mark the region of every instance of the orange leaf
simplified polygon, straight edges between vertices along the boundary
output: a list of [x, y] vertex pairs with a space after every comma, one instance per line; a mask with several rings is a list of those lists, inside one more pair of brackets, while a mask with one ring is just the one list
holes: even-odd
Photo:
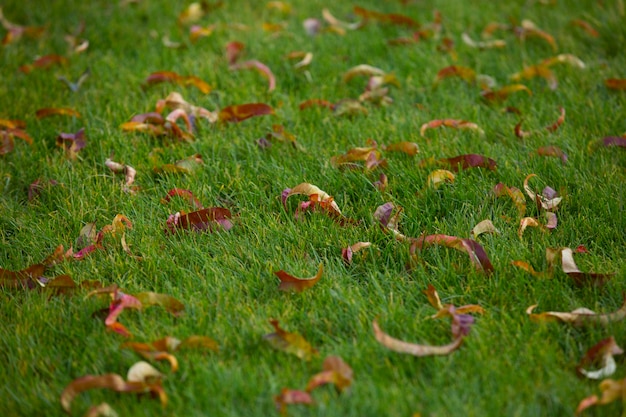
[[623, 403], [626, 399], [626, 378], [618, 381], [611, 379], [606, 379], [601, 382], [599, 387], [602, 392], [602, 398], [599, 399], [596, 395], [583, 399], [579, 404], [575, 413], [578, 415], [584, 410], [594, 405], [604, 405], [619, 399], [621, 399]]
[[300, 334], [287, 332], [280, 327], [278, 320], [272, 319], [270, 322], [274, 328], [275, 332], [264, 336], [264, 339], [274, 348], [296, 356], [308, 362], [314, 356], [318, 356], [318, 351], [311, 346]]
[[281, 415], [286, 415], [287, 411], [287, 405], [298, 404], [310, 405], [313, 404], [313, 400], [311, 396], [308, 392], [283, 388], [280, 394], [274, 397], [274, 401], [277, 408]]
[[477, 242], [471, 239], [467, 239], [441, 234], [434, 234], [432, 235], [426, 235], [413, 240], [411, 247], [411, 253], [414, 253], [416, 249], [423, 249], [424, 246], [437, 245], [445, 246], [451, 248], [467, 253], [470, 258], [470, 260], [477, 270], [482, 271], [488, 274], [492, 273], [494, 269], [483, 247]]
[[522, 79], [530, 79], [536, 77], [541, 77], [545, 79], [548, 83], [550, 89], [554, 90], [558, 87], [558, 82], [552, 71], [548, 67], [544, 65], [539, 64], [534, 66], [526, 67], [520, 72], [513, 74], [510, 78], [514, 81], [518, 81]]
[[452, 65], [442, 69], [438, 72], [436, 77], [435, 84], [437, 84], [441, 81], [446, 78], [454, 77], [458, 77], [471, 84], [476, 80], [476, 72], [473, 70], [467, 67]]
[[607, 88], [615, 90], [626, 90], [626, 79], [620, 79], [612, 78], [610, 79], [606, 79], [604, 83]]
[[528, 95], [532, 95], [531, 89], [522, 84], [514, 84], [505, 86], [498, 90], [494, 91], [490, 89], [483, 90], [480, 95], [485, 99], [489, 101], [502, 101], [506, 99], [510, 94], [515, 92], [524, 91], [528, 93]]
[[353, 371], [350, 366], [346, 363], [338, 356], [327, 356], [323, 363], [323, 371], [311, 377], [305, 391], [310, 392], [320, 386], [329, 383], [334, 384], [339, 391], [342, 391], [349, 387], [352, 383], [353, 377]]
[[537, 150], [537, 154], [541, 156], [547, 156], [560, 158], [563, 164], [567, 163], [568, 158], [567, 154], [564, 153], [562, 149], [556, 146], [552, 145], [551, 146], [539, 147]]
[[218, 120], [224, 122], [240, 122], [249, 118], [257, 116], [269, 115], [273, 115], [274, 113], [273, 109], [268, 105], [263, 103], [248, 103], [250, 104], [235, 105], [226, 107], [219, 111]]
[[24, 65], [19, 68], [20, 71], [27, 74], [31, 72], [35, 68], [47, 69], [54, 65], [67, 65], [68, 61], [65, 57], [58, 55], [54, 54], [50, 54], [37, 59], [31, 64]]
[[408, 343], [394, 338], [383, 332], [380, 328], [376, 320], [375, 319], [372, 323], [376, 340], [384, 346], [391, 350], [396, 352], [409, 354], [420, 357], [425, 356], [432, 356], [447, 355], [459, 348], [463, 341], [463, 337], [458, 337], [451, 342], [450, 344], [441, 346], [420, 345], [418, 344]]
[[591, 36], [594, 37], [598, 37], [599, 35], [598, 31], [591, 26], [588, 22], [581, 19], [575, 19], [571, 21], [572, 26], [576, 26], [581, 28]]
[[39, 119], [55, 115], [70, 116], [80, 118], [81, 114], [75, 110], [68, 108], [44, 108], [36, 111], [36, 117]]
[[438, 169], [440, 170], [435, 170], [430, 173], [427, 178], [427, 186], [431, 188], [437, 189], [440, 185], [447, 182], [454, 183], [455, 175], [451, 172], [447, 170]]
[[410, 156], [415, 156], [419, 151], [418, 145], [413, 142], [404, 141], [400, 142], [387, 145], [382, 145], [383, 150], [387, 151], [396, 152], [402, 152]]
[[279, 290], [284, 291], [291, 291], [300, 292], [312, 287], [321, 279], [323, 272], [323, 265], [324, 264], [320, 263], [317, 274], [313, 277], [307, 279], [303, 279], [295, 277], [289, 274], [282, 270], [278, 271], [274, 273], [280, 280]]
[[469, 129], [477, 131], [479, 134], [484, 135], [484, 131], [477, 125], [473, 123], [467, 121], [454, 119], [438, 119], [425, 123], [421, 126], [420, 131], [421, 136], [425, 135], [426, 130], [436, 128], [442, 127], [446, 127], [460, 129]]
[[549, 273], [541, 272], [536, 271], [530, 264], [524, 261], [518, 260], [516, 260], [511, 262], [512, 265], [525, 271], [538, 278], [549, 278], [550, 274]]

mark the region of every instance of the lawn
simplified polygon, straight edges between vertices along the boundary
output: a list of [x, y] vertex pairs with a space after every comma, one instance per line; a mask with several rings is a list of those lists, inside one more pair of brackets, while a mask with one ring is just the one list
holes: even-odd
[[[601, 393], [598, 380], [583, 378], [575, 370], [589, 348], [612, 335], [621, 347], [626, 346], [626, 329], [617, 316], [603, 324], [585, 315], [574, 324], [527, 314], [527, 307], [538, 304], [534, 312], [569, 312], [582, 306], [603, 314], [618, 311], [623, 303], [626, 248], [626, 90], [626, 27], [623, 1], [373, 1], [207, 2], [188, 13], [191, 4], [161, 1], [53, 1], [36, 5], [10, 0], [2, 3], [4, 44], [0, 50], [0, 359], [0, 411], [4, 416], [65, 415], [60, 396], [78, 377], [117, 374], [124, 380], [132, 365], [144, 359], [162, 374], [139, 386], [163, 391], [168, 404], [153, 395], [102, 389], [72, 392], [71, 415], [83, 415], [92, 407], [106, 402], [119, 416], [280, 416], [275, 399], [287, 388], [313, 404], [285, 404], [285, 414], [304, 416], [573, 416], [582, 399]], [[175, 373], [168, 362], [144, 358], [123, 343], [149, 343], [168, 336], [184, 341], [191, 336], [210, 337], [220, 349], [203, 344], [170, 352], [179, 362]], [[374, 319], [389, 337], [433, 347], [463, 342], [445, 355], [415, 356], [394, 351], [375, 338]], [[304, 392], [311, 377], [321, 372], [326, 358], [339, 356], [353, 370], [353, 379]], [[444, 304], [481, 306], [472, 315], [443, 306], [449, 317], [431, 319], [437, 312], [424, 292], [432, 284]], [[624, 415], [623, 401], [585, 409], [584, 416]], [[299, 278], [314, 277], [321, 263], [323, 270], [320, 281], [280, 285], [279, 269]], [[142, 300], [144, 309], [125, 308], [115, 322], [108, 314], [111, 305]], [[178, 120], [163, 120], [174, 110], [173, 91], [197, 108], [178, 104]], [[473, 227], [490, 219], [498, 233], [471, 234]], [[370, 242], [348, 260], [341, 251], [358, 242]], [[623, 356], [616, 356], [615, 381], [626, 378]], [[151, 307], [144, 297], [147, 292], [162, 294], [165, 302]], [[171, 102], [156, 115], [141, 118], [169, 95]], [[60, 244], [65, 248], [53, 263], [41, 264]], [[541, 190], [549, 185], [561, 200], [558, 204]], [[277, 320], [288, 335], [278, 336], [269, 320]], [[563, 261], [569, 252], [570, 247], [579, 272]], [[392, 222], [378, 218], [393, 203]], [[41, 109], [70, 109], [43, 118]], [[53, 286], [58, 275], [74, 288]], [[296, 332], [308, 342], [288, 344]], [[185, 216], [203, 206], [205, 217]], [[256, 103], [247, 119], [242, 113], [248, 103]], [[287, 188], [305, 192], [284, 198]]]

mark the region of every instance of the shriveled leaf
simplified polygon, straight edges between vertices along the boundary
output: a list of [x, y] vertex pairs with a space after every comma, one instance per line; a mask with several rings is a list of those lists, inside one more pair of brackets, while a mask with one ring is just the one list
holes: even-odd
[[531, 79], [535, 77], [540, 77], [545, 79], [550, 89], [555, 90], [558, 86], [558, 82], [555, 75], [548, 67], [544, 65], [539, 64], [532, 66], [526, 67], [520, 72], [514, 74], [510, 77], [512, 81], [519, 81], [523, 79]]
[[520, 220], [520, 225], [518, 229], [518, 235], [521, 239], [526, 228], [529, 227], [539, 227], [541, 226], [539, 222], [534, 218], [530, 217], [525, 217]]
[[274, 348], [296, 356], [306, 361], [310, 361], [313, 357], [318, 355], [318, 351], [311, 346], [300, 334], [288, 332], [282, 329], [279, 324], [278, 320], [271, 319], [270, 321], [276, 332], [265, 335], [264, 339]]
[[492, 273], [494, 269], [483, 247], [477, 242], [471, 239], [467, 239], [441, 234], [434, 234], [432, 235], [427, 235], [414, 239], [411, 246], [411, 252], [413, 253], [417, 249], [422, 249], [426, 246], [437, 245], [448, 247], [467, 253], [472, 263], [478, 271], [484, 272], [488, 274]]
[[557, 197], [547, 198], [542, 195], [537, 193], [529, 186], [529, 182], [531, 178], [537, 177], [537, 174], [529, 174], [524, 181], [524, 189], [531, 200], [536, 201], [544, 210], [551, 211], [555, 210], [559, 204], [562, 200], [562, 197]]
[[210, 85], [199, 78], [195, 76], [183, 76], [171, 71], [158, 71], [150, 74], [144, 81], [146, 85], [152, 85], [165, 82], [170, 83], [174, 83], [182, 86], [186, 86], [190, 85], [195, 87], [203, 93], [208, 94], [211, 90]]
[[447, 182], [450, 183], [454, 183], [455, 176], [451, 171], [446, 170], [438, 169], [440, 170], [435, 170], [430, 173], [427, 178], [427, 186], [431, 188], [437, 189], [442, 184]]
[[193, 194], [190, 190], [175, 188], [170, 190], [169, 190], [165, 197], [161, 199], [161, 203], [165, 204], [169, 203], [172, 197], [180, 197], [185, 200], [191, 205], [193, 209], [199, 210], [203, 209], [203, 205]]
[[419, 148], [417, 144], [413, 142], [404, 141], [382, 146], [383, 150], [387, 151], [396, 152], [402, 152], [410, 156], [414, 156], [419, 152]]
[[81, 114], [77, 111], [73, 109], [69, 108], [44, 108], [36, 110], [36, 118], [40, 119], [48, 117], [55, 115], [68, 116], [79, 118], [81, 118]]
[[492, 171], [495, 171], [498, 163], [494, 160], [485, 156], [476, 154], [463, 154], [465, 155], [460, 155], [450, 158], [445, 158], [437, 160], [436, 163], [440, 165], [447, 165], [453, 172], [457, 172], [460, 170], [465, 170], [471, 168], [478, 168], [476, 167], [486, 168]]
[[596, 405], [605, 405], [617, 400], [622, 400], [623, 403], [626, 399], [626, 378], [621, 380], [616, 381], [612, 379], [605, 379], [600, 383], [599, 387], [602, 392], [602, 397], [600, 398], [594, 395], [584, 399], [580, 402], [576, 410], [577, 415], [589, 407]]
[[164, 308], [173, 315], [178, 316], [183, 313], [185, 308], [184, 304], [175, 298], [169, 295], [152, 292], [142, 292], [135, 295], [135, 296], [140, 302], [144, 307], [146, 307], [154, 305], [158, 305]]
[[299, 110], [303, 110], [310, 107], [324, 107], [329, 109], [334, 110], [335, 105], [332, 103], [326, 100], [320, 99], [311, 99], [303, 101], [299, 105]]
[[230, 70], [251, 69], [256, 70], [268, 79], [268, 92], [272, 92], [276, 87], [276, 80], [274, 75], [269, 67], [261, 62], [257, 60], [250, 60], [240, 63], [236, 63], [230, 66]]
[[391, 216], [395, 208], [392, 202], [388, 202], [376, 208], [373, 215], [374, 219], [379, 221], [379, 222], [385, 231], [391, 231], [391, 232], [397, 240], [402, 241], [408, 240], [408, 238], [399, 231], [398, 227], [399, 217], [402, 212], [402, 208], [399, 208], [395, 215]]
[[485, 233], [492, 234], [500, 234], [500, 231], [494, 226], [492, 220], [486, 219], [474, 226], [471, 232], [472, 237], [476, 238], [480, 235]]
[[467, 129], [477, 131], [480, 135], [484, 135], [484, 131], [476, 124], [468, 121], [453, 119], [438, 119], [423, 124], [420, 129], [420, 135], [423, 137], [425, 134], [426, 130], [431, 129], [442, 127], [446, 127], [460, 129]]
[[64, 149], [66, 153], [66, 156], [70, 159], [74, 159], [77, 157], [77, 153], [85, 147], [87, 143], [87, 137], [86, 139], [84, 128], [82, 128], [75, 133], [61, 133], [57, 136], [56, 141], [56, 145]]
[[274, 401], [277, 409], [282, 415], [286, 415], [287, 411], [287, 405], [300, 404], [309, 405], [313, 404], [313, 399], [309, 393], [304, 391], [283, 388], [280, 394], [274, 397]]
[[274, 110], [269, 105], [262, 103], [249, 103], [247, 104], [228, 106], [220, 110], [218, 116], [218, 120], [222, 122], [240, 122], [249, 118], [257, 116], [270, 115], [274, 115]]
[[[577, 372], [586, 377], [592, 379], [599, 379], [607, 377], [613, 374], [616, 370], [616, 364], [613, 355], [619, 355], [624, 353], [623, 349], [618, 346], [613, 336], [602, 340], [588, 350], [583, 358], [577, 367]], [[589, 371], [584, 369], [591, 365], [597, 365], [598, 369], [594, 371]]]
[[320, 263], [317, 274], [313, 277], [304, 279], [295, 277], [286, 272], [282, 270], [278, 271], [274, 273], [280, 280], [279, 290], [284, 291], [292, 291], [299, 292], [303, 291], [312, 287], [321, 279], [323, 272], [323, 265], [324, 264]]
[[512, 265], [525, 271], [538, 278], [550, 278], [551, 276], [549, 273], [541, 272], [536, 271], [530, 264], [524, 261], [518, 260], [516, 260], [511, 262]]
[[20, 66], [19, 69], [22, 73], [28, 74], [35, 69], [48, 69], [56, 65], [60, 65], [64, 66], [68, 64], [67, 58], [63, 56], [55, 54], [50, 54], [39, 58], [35, 59], [32, 64], [28, 64]]
[[614, 273], [595, 273], [583, 272], [579, 270], [573, 258], [573, 252], [571, 248], [561, 248], [561, 265], [564, 273], [571, 277], [577, 285], [581, 286], [585, 284], [590, 284], [598, 286], [602, 286], [616, 274]]
[[470, 68], [456, 65], [452, 65], [442, 69], [437, 73], [435, 81], [435, 86], [444, 79], [454, 77], [460, 78], [470, 84], [473, 84], [476, 80], [476, 72]]
[[332, 109], [335, 116], [348, 116], [348, 117], [360, 115], [364, 115], [368, 114], [368, 110], [357, 100], [351, 99], [343, 99], [334, 104]]
[[318, 203], [324, 209], [335, 215], [342, 216], [341, 210], [333, 198], [324, 191], [312, 184], [308, 183], [302, 183], [289, 190], [283, 199], [283, 204], [285, 205], [288, 198], [293, 195], [303, 194], [308, 196], [310, 201]]
[[622, 136], [624, 137], [606, 137], [600, 140], [601, 145], [605, 147], [611, 147], [615, 146], [619, 147], [626, 148], [626, 136]]
[[427, 297], [429, 302], [435, 309], [439, 310], [443, 310], [444, 308], [442, 304], [438, 293], [435, 287], [431, 284], [429, 284], [427, 288], [427, 289], [422, 291]]
[[538, 305], [533, 305], [527, 308], [526, 312], [532, 321], [538, 322], [547, 321], [558, 321], [576, 326], [595, 325], [607, 325], [612, 322], [620, 321], [626, 318], [626, 295], [621, 308], [612, 313], [600, 314], [592, 311], [586, 308], [579, 308], [571, 312], [546, 312], [538, 314], [532, 313], [537, 306]]
[[357, 76], [365, 76], [369, 77], [374, 76], [382, 76], [386, 74], [385, 70], [366, 64], [362, 64], [351, 68], [343, 74], [342, 78], [343, 82], [349, 82], [353, 78]]
[[547, 42], [552, 48], [555, 52], [557, 49], [557, 45], [555, 40], [553, 36], [546, 32], [540, 29], [530, 20], [525, 19], [521, 21], [521, 26], [517, 27], [515, 32], [517, 36], [524, 40], [529, 37], [537, 37]]
[[505, 196], [509, 196], [516, 206], [519, 212], [520, 216], [523, 216], [526, 210], [525, 198], [522, 192], [518, 188], [514, 187], [509, 187], [502, 183], [498, 183], [493, 190], [494, 194], [498, 197]]
[[63, 408], [67, 413], [71, 413], [71, 405], [75, 397], [82, 392], [93, 389], [108, 389], [122, 393], [126, 392], [131, 393], [144, 393], [148, 392], [158, 395], [163, 406], [167, 405], [167, 396], [161, 385], [160, 379], [153, 382], [125, 381], [119, 374], [106, 374], [102, 375], [87, 375], [74, 380], [66, 387], [61, 394], [60, 400]]
[[134, 182], [136, 175], [136, 170], [129, 165], [119, 163], [107, 158], [105, 164], [111, 171], [117, 174], [123, 174], [125, 177], [125, 183], [122, 189], [126, 192], [133, 193], [137, 191], [137, 187], [131, 187]]
[[346, 248], [342, 248], [342, 257], [344, 261], [349, 265], [352, 261], [353, 254], [363, 249], [372, 246], [371, 242], [358, 242]]
[[489, 101], [494, 101], [494, 102], [506, 100], [510, 94], [522, 91], [526, 92], [530, 96], [532, 96], [532, 92], [529, 88], [522, 84], [512, 84], [503, 87], [497, 90], [493, 90], [489, 88], [485, 89], [481, 92], [481, 96], [485, 99]]
[[420, 357], [427, 356], [447, 355], [459, 348], [463, 341], [463, 337], [459, 337], [454, 340], [448, 345], [438, 346], [422, 345], [409, 343], [396, 339], [385, 333], [381, 330], [376, 320], [373, 320], [372, 324], [376, 340], [385, 347], [395, 352], [409, 354]]
[[560, 158], [563, 164], [567, 163], [568, 157], [562, 149], [556, 146], [552, 145], [551, 146], [539, 147], [537, 150], [537, 154], [541, 156], [546, 156]]
[[222, 228], [227, 231], [231, 229], [233, 225], [230, 220], [233, 217], [229, 209], [218, 207], [211, 207], [189, 213], [184, 213], [178, 212], [169, 216], [166, 223], [167, 231], [174, 233], [176, 229], [193, 230], [198, 232], [203, 231], [207, 231], [211, 232], [218, 228]]
[[333, 384], [340, 392], [350, 387], [353, 380], [353, 371], [349, 365], [343, 361], [341, 357], [337, 356], [327, 356], [323, 363], [323, 371], [311, 377], [305, 391], [310, 392], [320, 386], [327, 384]]

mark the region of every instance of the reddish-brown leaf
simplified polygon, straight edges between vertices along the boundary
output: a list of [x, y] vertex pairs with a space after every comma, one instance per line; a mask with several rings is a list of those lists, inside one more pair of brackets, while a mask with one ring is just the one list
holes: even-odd
[[67, 65], [68, 61], [65, 57], [58, 55], [54, 54], [50, 54], [37, 59], [31, 64], [24, 65], [19, 67], [19, 70], [27, 74], [31, 72], [34, 69], [47, 69], [55, 65]]
[[204, 231], [212, 232], [218, 226], [228, 231], [232, 228], [232, 224], [230, 220], [232, 217], [231, 213], [227, 208], [214, 207], [211, 207], [189, 213], [183, 213], [179, 212], [168, 217], [166, 230], [173, 234], [177, 228], [185, 230]]
[[36, 117], [39, 119], [56, 115], [69, 116], [79, 118], [81, 117], [81, 114], [77, 111], [70, 108], [44, 108], [36, 111]]
[[437, 160], [437, 163], [441, 165], [447, 165], [451, 171], [456, 172], [460, 170], [464, 170], [477, 167], [486, 168], [492, 171], [496, 171], [497, 164], [495, 160], [478, 154], [466, 154], [450, 158], [445, 158]]
[[455, 249], [467, 253], [470, 258], [470, 260], [477, 270], [490, 274], [495, 271], [483, 247], [477, 242], [471, 239], [459, 238], [459, 237], [440, 234], [433, 235], [425, 235], [419, 238], [413, 239], [411, 246], [411, 253], [414, 253], [416, 249], [422, 249], [426, 246], [439, 245]]
[[593, 37], [598, 37], [599, 35], [598, 31], [591, 26], [591, 24], [586, 21], [582, 19], [575, 19], [571, 21], [571, 25], [576, 26], [582, 28], [586, 33]]
[[235, 63], [229, 67], [231, 70], [250, 69], [256, 70], [268, 79], [268, 92], [273, 91], [276, 87], [276, 80], [274, 75], [269, 67], [261, 62], [257, 60], [250, 60], [240, 63]]
[[299, 104], [299, 110], [303, 110], [310, 107], [323, 107], [327, 108], [331, 110], [334, 110], [335, 105], [332, 103], [326, 100], [320, 99], [309, 99]]
[[202, 204], [193, 194], [190, 190], [175, 188], [170, 190], [167, 194], [161, 201], [164, 205], [165, 204], [169, 203], [172, 197], [180, 197], [187, 200], [187, 201], [195, 210], [199, 210], [203, 208]]
[[334, 384], [339, 391], [343, 391], [351, 386], [353, 379], [353, 371], [350, 366], [346, 363], [338, 356], [327, 356], [323, 363], [323, 371], [311, 377], [305, 391], [310, 392], [320, 386], [327, 384]]
[[420, 24], [413, 19], [407, 16], [399, 14], [391, 13], [382, 13], [377, 11], [371, 10], [366, 9], [355, 5], [353, 10], [355, 14], [361, 17], [366, 20], [372, 20], [377, 21], [382, 23], [386, 23], [398, 25], [415, 28], [419, 28]]
[[277, 409], [281, 415], [287, 415], [287, 405], [300, 404], [309, 405], [313, 404], [313, 400], [310, 394], [305, 391], [295, 390], [283, 388], [280, 394], [274, 397], [274, 401]]
[[436, 76], [435, 84], [437, 84], [444, 79], [452, 77], [458, 77], [471, 84], [475, 82], [476, 78], [476, 72], [470, 68], [456, 65], [452, 65], [444, 68], [439, 71]]
[[426, 130], [436, 128], [442, 127], [446, 127], [460, 129], [468, 129], [477, 131], [482, 136], [484, 132], [477, 124], [470, 122], [462, 120], [452, 119], [438, 119], [425, 123], [421, 126], [420, 131], [421, 136], [425, 135]]
[[284, 291], [292, 291], [299, 292], [303, 291], [312, 287], [321, 279], [323, 272], [323, 265], [324, 264], [320, 263], [317, 274], [313, 277], [304, 279], [295, 277], [286, 272], [282, 270], [278, 271], [274, 273], [280, 280], [279, 290]]
[[536, 151], [538, 155], [543, 156], [555, 157], [560, 158], [563, 164], [567, 163], [568, 157], [561, 148], [556, 146], [552, 145], [551, 146], [539, 147]]
[[605, 86], [610, 89], [615, 90], [626, 90], [626, 79], [620, 79], [612, 78], [610, 79], [606, 79], [605, 82]]
[[269, 105], [262, 103], [250, 103], [247, 104], [228, 106], [219, 111], [218, 120], [222, 122], [240, 122], [249, 118], [257, 116], [270, 115], [274, 115], [274, 110]]

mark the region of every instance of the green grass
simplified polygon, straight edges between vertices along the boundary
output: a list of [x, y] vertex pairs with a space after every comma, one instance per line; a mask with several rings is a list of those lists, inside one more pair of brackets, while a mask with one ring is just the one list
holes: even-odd
[[[153, 399], [95, 389], [77, 396], [72, 406], [75, 416], [105, 400], [121, 415], [181, 415], [260, 416], [277, 415], [272, 398], [284, 387], [302, 390], [327, 355], [340, 355], [354, 370], [354, 385], [344, 394], [327, 387], [314, 391], [315, 406], [289, 406], [289, 415], [302, 416], [572, 416], [579, 401], [597, 391], [597, 382], [577, 378], [574, 368], [589, 347], [612, 334], [621, 346], [626, 344], [624, 323], [579, 329], [556, 323], [533, 324], [523, 311], [537, 302], [541, 311], [568, 311], [584, 306], [603, 313], [618, 309], [624, 289], [626, 242], [626, 154], [622, 148], [587, 150], [588, 142], [626, 132], [626, 94], [605, 89], [604, 78], [626, 78], [626, 32], [618, 1], [498, 2], [421, 1], [412, 3], [361, 1], [357, 4], [378, 11], [403, 13], [427, 25], [435, 8], [443, 15], [443, 35], [455, 40], [458, 61], [437, 50], [438, 41], [430, 39], [410, 46], [388, 47], [387, 40], [412, 34], [408, 28], [374, 23], [343, 35], [306, 36], [301, 23], [327, 6], [336, 17], [350, 21], [353, 4], [294, 0], [288, 17], [267, 9], [264, 2], [227, 2], [198, 23], [244, 23], [249, 31], [225, 27], [193, 44], [175, 19], [185, 6], [163, 1], [144, 1], [124, 6], [120, 2], [67, 0], [34, 7], [18, 1], [3, 2], [3, 14], [14, 23], [48, 27], [42, 39], [23, 39], [0, 49], [0, 119], [23, 119], [35, 143], [30, 147], [18, 139], [13, 152], [0, 157], [0, 267], [17, 271], [42, 260], [58, 245], [72, 246], [85, 223], [109, 224], [116, 214], [125, 214], [134, 224], [125, 237], [142, 262], [129, 258], [114, 240], [84, 260], [56, 265], [47, 275], [70, 274], [75, 281], [98, 280], [107, 285], [115, 283], [132, 295], [145, 290], [169, 294], [186, 304], [185, 314], [178, 319], [160, 308], [124, 312], [120, 319], [141, 343], [170, 335], [180, 339], [196, 334], [215, 338], [221, 352], [179, 352], [180, 371], [172, 374], [165, 363], [154, 364], [167, 375], [163, 383], [170, 400], [165, 410]], [[122, 374], [140, 357], [119, 347], [124, 338], [108, 331], [91, 313], [106, 306], [106, 301], [87, 298], [81, 290], [70, 296], [0, 289], [0, 410], [3, 415], [63, 415], [58, 396], [70, 381], [87, 374]], [[189, 102], [212, 110], [234, 104], [264, 102], [275, 108], [276, 116], [252, 118], [239, 124], [211, 125], [201, 120], [195, 142], [181, 143], [122, 131], [119, 126], [136, 114], [147, 112], [171, 91], [180, 91]], [[438, 233], [467, 237], [475, 224], [488, 217], [503, 233], [478, 237], [496, 269], [490, 277], [473, 270], [466, 255], [446, 248], [428, 248], [411, 270], [408, 244], [397, 242], [371, 219], [375, 208], [389, 200], [404, 209], [400, 229], [408, 236]], [[426, 319], [434, 312], [421, 290], [433, 283], [446, 303], [482, 305], [485, 309], [461, 348], [449, 356], [418, 358], [391, 352], [376, 342], [370, 322], [377, 317], [384, 331], [402, 340], [433, 344], [449, 343], [449, 324]], [[479, 88], [457, 79], [446, 79], [434, 90], [431, 85], [439, 69], [452, 64], [467, 66], [506, 85], [511, 74], [559, 53], [573, 53], [587, 64], [585, 71], [563, 65], [553, 67], [560, 86], [553, 92], [541, 78], [523, 81], [534, 94], [516, 93], [500, 104], [488, 105], [479, 99]], [[368, 104], [369, 115], [343, 119], [324, 109], [298, 110], [298, 103], [313, 97], [335, 101], [359, 97], [366, 82], [363, 77], [343, 84], [340, 75], [357, 64], [370, 64], [396, 74], [402, 87], [392, 89], [393, 104], [385, 109]], [[499, 182], [520, 188], [529, 173], [539, 174], [538, 186], [550, 185], [566, 196], [558, 211], [559, 227], [548, 234], [532, 228], [517, 237], [518, 213], [510, 200], [492, 197], [490, 190]], [[189, 189], [207, 206], [227, 206], [237, 215], [230, 232], [163, 234], [167, 215], [190, 207], [178, 198], [165, 207], [159, 200], [173, 187]], [[331, 166], [329, 159], [369, 140], [387, 144], [404, 140], [419, 143], [420, 154], [413, 158], [400, 154], [388, 154], [389, 187], [383, 194], [373, 186], [380, 172], [342, 171]], [[522, 259], [545, 271], [545, 248], [582, 245], [591, 251], [575, 258], [581, 270], [617, 273], [604, 288], [578, 287], [561, 271], [549, 280], [539, 280], [509, 264]], [[308, 181], [333, 195], [347, 217], [363, 220], [360, 226], [342, 227], [321, 213], [307, 214], [302, 222], [292, 218], [299, 197], [292, 197], [286, 212], [280, 202], [281, 190]], [[529, 19], [556, 38], [558, 52], [536, 37], [522, 42], [506, 31], [495, 35], [507, 41], [507, 48], [478, 51], [463, 44], [460, 37], [465, 30], [476, 40], [487, 23], [507, 21]], [[430, 169], [417, 166], [422, 157], [446, 158], [466, 153], [484, 154], [498, 161], [497, 172], [473, 169], [458, 173], [455, 183], [434, 190], [424, 189]], [[271, 349], [263, 340], [274, 317], [288, 330], [300, 333], [321, 352], [311, 363]], [[17, 69], [40, 55], [68, 52], [62, 36], [73, 31], [84, 20], [90, 47], [84, 54], [69, 56], [69, 65], [23, 74]], [[277, 75], [277, 90], [268, 94], [266, 80], [254, 71], [228, 71], [223, 45], [236, 39], [246, 45], [245, 59], [259, 59]], [[163, 69], [200, 77], [215, 88], [206, 96], [194, 88], [161, 84], [142, 91], [141, 82], [152, 72]], [[160, 163], [170, 163], [199, 152], [206, 164], [194, 176], [153, 175], [151, 155], [158, 148]], [[321, 261], [326, 269], [320, 283], [299, 295], [279, 292], [274, 270], [284, 269], [298, 276], [312, 276]], [[130, 196], [103, 163], [110, 156], [137, 169], [140, 192]], [[59, 132], [76, 132], [85, 126], [88, 144], [72, 162], [54, 144]], [[431, 119], [466, 119], [486, 130], [484, 138], [471, 131], [435, 129], [420, 137], [419, 127]], [[272, 124], [283, 124], [304, 150], [276, 141], [269, 150], [258, 149], [254, 141], [271, 130]], [[314, 52], [309, 78], [293, 70], [284, 56], [294, 50]], [[82, 113], [82, 118], [53, 117], [37, 120], [35, 110], [46, 107], [73, 107]], [[360, 240], [375, 243], [348, 266], [341, 260], [341, 249]], [[500, 111], [510, 105], [522, 111], [525, 129], [540, 132], [521, 141], [512, 131], [519, 117]], [[59, 74], [75, 80], [88, 66], [92, 75], [75, 94], [55, 79]], [[557, 144], [569, 155], [568, 163], [535, 155], [536, 148]], [[57, 180], [62, 186], [46, 187], [36, 200], [28, 202], [28, 186], [38, 178]], [[601, 35], [594, 39], [569, 23], [579, 17], [593, 24]], [[540, 129], [556, 120], [560, 105], [568, 111], [565, 122], [554, 134]], [[275, 36], [262, 30], [261, 23], [286, 21], [287, 30]], [[589, 410], [586, 415], [618, 415], [621, 404]], [[167, 49], [159, 39], [164, 35], [187, 44], [185, 49]], [[625, 377], [623, 358], [618, 357], [617, 380]], [[537, 215], [530, 203], [527, 215]]]

